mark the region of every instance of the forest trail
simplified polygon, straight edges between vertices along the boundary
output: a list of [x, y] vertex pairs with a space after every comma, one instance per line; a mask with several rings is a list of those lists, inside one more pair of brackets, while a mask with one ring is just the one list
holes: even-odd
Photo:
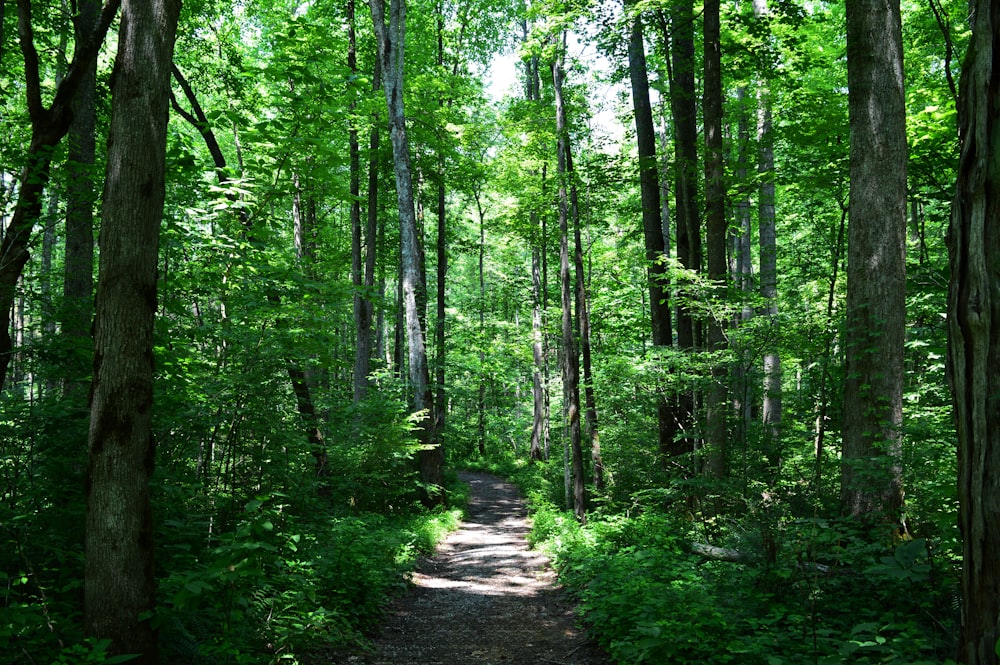
[[460, 478], [472, 487], [467, 520], [439, 546], [434, 557], [422, 561], [413, 577], [414, 587], [394, 604], [370, 655], [352, 657], [351, 662], [366, 665], [498, 665], [503, 664], [606, 665], [610, 662], [577, 625], [573, 607], [555, 581], [555, 576], [545, 555], [528, 549], [526, 538], [529, 531], [526, 506], [516, 487], [495, 476], [478, 473], [461, 473]]

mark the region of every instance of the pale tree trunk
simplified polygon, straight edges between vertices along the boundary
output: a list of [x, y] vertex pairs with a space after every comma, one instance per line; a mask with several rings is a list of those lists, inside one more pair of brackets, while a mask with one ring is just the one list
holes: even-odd
[[[544, 220], [533, 205], [529, 215], [532, 238], [531, 242], [532, 258], [532, 345], [533, 367], [533, 423], [529, 455], [531, 460], [538, 461], [548, 458], [547, 360], [545, 350], [544, 323], [545, 306], [543, 272], [543, 264], [545, 257], [545, 237]], [[541, 102], [540, 83], [538, 75], [538, 58], [535, 56], [525, 61], [526, 100], [530, 102]], [[528, 40], [528, 28], [526, 20], [522, 25], [524, 41]]]
[[155, 598], [150, 487], [155, 454], [152, 427], [153, 373], [153, 332], [157, 298], [158, 241], [165, 194], [165, 156], [171, 58], [180, 8], [179, 0], [124, 0], [113, 84], [113, 102], [100, 245], [99, 279], [96, 298], [95, 343], [90, 426], [85, 555], [85, 626], [88, 637], [111, 639], [110, 654], [140, 654], [134, 662], [145, 665], [158, 663], [156, 634], [149, 622]]
[[[759, 247], [760, 259], [760, 294], [764, 302], [764, 315], [770, 319], [772, 329], [777, 331], [777, 247], [775, 209], [774, 160], [771, 101], [766, 80], [762, 76], [759, 82], [757, 126], [759, 187], [758, 200]], [[764, 351], [763, 364], [763, 397], [761, 418], [764, 430], [764, 450], [771, 466], [776, 469], [780, 466], [781, 456], [782, 388], [781, 359], [774, 341], [770, 341]], [[760, 19], [768, 14], [767, 0], [754, 0], [754, 14]], [[775, 335], [769, 339], [774, 340], [779, 336]]]
[[[704, 14], [704, 95], [706, 206], [706, 238], [708, 257], [708, 277], [719, 294], [723, 294], [727, 273], [726, 246], [725, 190], [723, 176], [722, 95], [720, 37], [720, 0], [706, 0]], [[717, 361], [712, 371], [712, 383], [706, 394], [706, 475], [719, 480], [727, 475], [727, 370], [724, 364]], [[725, 350], [726, 342], [722, 317], [714, 316], [708, 322], [708, 347], [712, 352]]]
[[[567, 181], [572, 175], [568, 170], [568, 130], [562, 92], [564, 73], [560, 56], [552, 65], [556, 108], [558, 151], [560, 245], [560, 269], [562, 321], [564, 401], [564, 408], [569, 438], [572, 468], [572, 507], [577, 518], [584, 521], [586, 514], [586, 499], [583, 472], [579, 388], [579, 356], [573, 321], [573, 285], [570, 274], [569, 241], [569, 201]], [[562, 38], [565, 44], [565, 32]]]
[[[633, 19], [628, 51], [630, 79], [636, 130], [639, 165], [640, 192], [650, 310], [652, 341], [654, 346], [671, 347], [673, 334], [667, 285], [665, 236], [661, 216], [661, 192], [658, 180], [655, 131], [649, 95], [649, 86], [641, 15]], [[679, 428], [676, 400], [663, 393], [657, 401], [658, 434], [659, 454], [665, 458], [683, 451], [677, 450], [676, 437]]]
[[478, 398], [477, 402], [478, 428], [478, 449], [480, 456], [485, 455], [486, 449], [485, 443], [486, 431], [485, 399], [486, 385], [485, 360], [485, 315], [486, 305], [484, 264], [485, 260], [485, 222], [482, 208], [479, 199], [478, 189], [474, 192], [479, 214], [479, 229], [480, 233], [478, 255], [479, 305], [479, 333], [478, 337], [479, 355]]
[[899, 0], [848, 0], [846, 5], [850, 130], [850, 189], [848, 239], [847, 321], [845, 330], [846, 370], [844, 396], [841, 498], [844, 513], [868, 523], [879, 521], [899, 522], [902, 499], [901, 441], [905, 294], [906, 172], [905, 98]]
[[[533, 372], [533, 423], [529, 456], [532, 461], [541, 461], [545, 457], [543, 447], [545, 412], [545, 403], [543, 378], [543, 370], [545, 361], [543, 353], [543, 327], [541, 293], [542, 288], [541, 281], [540, 256], [541, 250], [536, 244], [532, 249], [532, 350], [534, 367]], [[537, 213], [531, 212], [533, 228], [537, 225]]]
[[72, 118], [71, 105], [97, 54], [109, 26], [117, 13], [121, 0], [109, 0], [102, 9], [96, 27], [89, 37], [76, 43], [74, 56], [65, 76], [57, 87], [51, 104], [47, 108], [43, 105], [39, 57], [34, 42], [30, 0], [17, 0], [19, 42], [24, 61], [26, 103], [32, 131], [14, 211], [0, 241], [0, 319], [0, 389], [4, 388], [13, 351], [10, 320], [14, 307], [17, 283], [29, 258], [29, 248], [35, 225], [41, 216], [43, 191], [49, 183], [52, 151], [68, 131]]
[[[735, 183], [738, 194], [734, 207], [735, 219], [729, 230], [729, 270], [742, 302], [741, 310], [733, 316], [731, 322], [734, 327], [739, 327], [754, 317], [752, 305], [751, 216], [750, 185], [748, 178], [748, 169], [750, 140], [748, 98], [747, 86], [739, 86], [736, 91], [737, 121], [736, 145]], [[748, 358], [755, 353], [746, 345], [738, 347], [733, 374], [731, 396], [733, 419], [732, 439], [741, 450], [746, 451], [752, 417], [754, 395], [753, 386], [753, 368]]]
[[[403, 99], [403, 77], [406, 13], [404, 0], [390, 0], [388, 18], [385, 12], [385, 0], [371, 0], [370, 4], [387, 107], [393, 155], [401, 236], [401, 281], [408, 351], [410, 388], [412, 392], [412, 405], [415, 413], [424, 412], [427, 418], [433, 417], [433, 395], [431, 391], [424, 333], [420, 311], [420, 294], [426, 293], [421, 257], [420, 240], [415, 213], [409, 150]], [[417, 429], [418, 440], [426, 447], [418, 453], [421, 480], [427, 486], [442, 487], [444, 457], [431, 420], [420, 423]], [[425, 497], [428, 502], [438, 503], [443, 499], [443, 493], [432, 493]]]
[[1000, 241], [1000, 201], [995, 194], [1000, 188], [1000, 166], [996, 158], [1000, 144], [1000, 70], [996, 66], [1000, 45], [1000, 1], [976, 0], [972, 6], [973, 33], [962, 70], [959, 104], [961, 151], [957, 184], [948, 239], [951, 274], [948, 308], [949, 336], [949, 372], [953, 391], [958, 440], [959, 521], [963, 538], [962, 619], [958, 661], [967, 665], [995, 665], [998, 661], [995, 648], [1000, 638], [1000, 505], [997, 488], [1000, 475]]

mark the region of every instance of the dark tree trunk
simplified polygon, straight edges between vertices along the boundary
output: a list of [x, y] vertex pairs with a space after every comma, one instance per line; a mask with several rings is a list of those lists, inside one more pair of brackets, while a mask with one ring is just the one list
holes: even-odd
[[867, 523], [878, 521], [899, 522], [902, 502], [901, 440], [905, 295], [906, 174], [907, 151], [903, 62], [899, 0], [848, 0], [846, 5], [850, 130], [850, 191], [848, 235], [848, 273], [845, 339], [846, 356], [841, 497], [844, 512]]
[[[89, 373], [89, 358], [92, 350], [91, 323], [93, 308], [94, 224], [95, 187], [94, 183], [96, 103], [96, 59], [93, 59], [84, 75], [72, 104], [73, 117], [68, 136], [66, 233], [64, 264], [63, 307], [61, 321], [62, 332], [70, 348], [72, 366], [63, 387], [64, 397], [83, 406], [85, 381]], [[79, 0], [74, 21], [76, 40], [81, 41], [98, 26], [101, 6], [97, 0]]]
[[[370, 365], [370, 321], [365, 321], [365, 295], [363, 291], [364, 279], [362, 249], [362, 232], [360, 186], [361, 180], [360, 167], [360, 150], [358, 132], [352, 122], [348, 132], [349, 144], [349, 182], [351, 201], [350, 209], [351, 239], [351, 273], [354, 290], [353, 305], [355, 328], [355, 352], [353, 376], [353, 400], [355, 405], [361, 403], [367, 394]], [[354, 76], [358, 74], [355, 14], [355, 0], [347, 0], [345, 20], [347, 24], [348, 40], [347, 65]], [[352, 116], [356, 109], [356, 103], [352, 100], [349, 107]]]
[[[443, 443], [445, 420], [447, 409], [447, 393], [445, 384], [446, 372], [446, 281], [448, 264], [445, 171], [445, 159], [443, 151], [438, 156], [437, 191], [436, 211], [437, 223], [436, 311], [435, 328], [435, 380], [436, 394], [434, 404], [434, 427], [438, 441]], [[439, 9], [437, 43], [437, 65], [443, 72], [444, 62], [444, 21]], [[443, 97], [439, 101], [439, 107], [444, 107], [445, 101]]]
[[96, 27], [89, 37], [76, 43], [74, 56], [65, 76], [57, 87], [53, 100], [48, 109], [43, 105], [38, 53], [35, 49], [30, 0], [17, 0], [19, 41], [24, 61], [26, 102], [32, 130], [14, 211], [0, 241], [0, 256], [5, 258], [0, 264], [0, 390], [4, 388], [13, 352], [10, 319], [14, 306], [17, 283], [29, 258], [29, 247], [34, 227], [41, 215], [43, 192], [50, 179], [51, 157], [54, 149], [69, 130], [72, 117], [71, 105], [94, 60], [120, 4], [120, 0], [111, 0], [102, 8]]
[[[404, 0], [390, 0], [388, 18], [385, 12], [385, 0], [372, 0], [370, 4], [387, 107], [394, 165], [401, 236], [401, 288], [404, 308], [412, 405], [415, 413], [424, 413], [429, 420], [433, 415], [433, 403], [420, 303], [422, 294], [426, 295], [420, 239], [415, 212], [409, 149], [403, 100], [403, 80], [406, 12]], [[428, 487], [442, 487], [444, 456], [433, 429], [433, 422], [424, 421], [417, 429], [418, 440], [426, 446], [418, 454], [421, 481]], [[444, 494], [431, 492], [425, 498], [428, 503], [441, 503]]]
[[961, 151], [957, 185], [948, 240], [951, 272], [948, 313], [949, 331], [949, 372], [953, 391], [958, 440], [959, 521], [963, 538], [962, 619], [958, 661], [967, 665], [995, 665], [998, 661], [995, 648], [1000, 638], [1000, 506], [997, 489], [1000, 479], [1000, 248], [1000, 166], [996, 158], [1000, 141], [1000, 69], [996, 65], [1000, 49], [1000, 1], [978, 0], [972, 4], [973, 33], [962, 71], [959, 105]]
[[[652, 341], [655, 346], [670, 347], [673, 335], [666, 279], [666, 248], [661, 217], [661, 204], [656, 155], [656, 140], [649, 94], [649, 86], [641, 17], [637, 16], [633, 22], [629, 45], [629, 68], [638, 147], [640, 190], [646, 257], [652, 333]], [[684, 452], [677, 447], [678, 419], [675, 399], [663, 393], [658, 399], [657, 406], [659, 449], [661, 456], [668, 457]]]
[[[676, 253], [681, 266], [692, 271], [701, 271], [701, 248], [697, 175], [698, 167], [696, 90], [694, 72], [695, 64], [694, 41], [694, 12], [691, 0], [677, 0], [670, 11], [671, 27], [661, 22], [665, 40], [668, 29], [672, 38], [669, 47], [671, 68], [670, 101], [674, 131], [676, 238]], [[690, 351], [695, 349], [697, 342], [696, 328], [689, 307], [681, 301], [677, 308], [677, 343], [679, 348]], [[677, 414], [680, 432], [684, 432], [692, 427], [695, 397], [693, 390], [688, 390], [678, 396]], [[675, 442], [671, 449], [673, 455], [692, 452], [695, 446], [694, 435], [686, 433], [681, 437], [675, 436]]]
[[152, 425], [153, 375], [153, 330], [157, 299], [158, 242], [165, 195], [165, 161], [170, 69], [180, 4], [178, 0], [125, 0], [113, 82], [113, 105], [104, 196], [98, 288], [96, 298], [95, 338], [87, 487], [85, 590], [85, 626], [88, 637], [111, 639], [110, 654], [140, 654], [135, 663], [158, 663], [156, 635], [148, 619], [155, 602], [150, 482], [154, 461]]
[[599, 490], [604, 488], [604, 468], [601, 454], [598, 415], [595, 392], [593, 382], [590, 321], [583, 256], [581, 230], [581, 217], [579, 209], [578, 192], [575, 181], [569, 139], [566, 139], [566, 158], [567, 174], [570, 178], [570, 204], [574, 227], [574, 252], [576, 320], [580, 345], [580, 356], [583, 380], [586, 433], [590, 441], [593, 485]]
[[[708, 258], [708, 277], [720, 298], [724, 295], [727, 273], [726, 245], [725, 186], [723, 179], [722, 95], [720, 37], [720, 0], [706, 0], [704, 12], [704, 97], [706, 204], [706, 234]], [[712, 384], [706, 393], [706, 474], [718, 479], [727, 476], [727, 367], [717, 360], [712, 372]], [[722, 351], [726, 345], [723, 320], [715, 316], [708, 321], [708, 348], [712, 351]]]

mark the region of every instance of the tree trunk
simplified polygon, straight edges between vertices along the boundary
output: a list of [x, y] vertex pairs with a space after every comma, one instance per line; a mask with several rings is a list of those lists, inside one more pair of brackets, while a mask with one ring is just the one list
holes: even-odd
[[[629, 67], [638, 149], [640, 189], [653, 346], [671, 347], [673, 336], [667, 286], [665, 239], [661, 217], [661, 204], [656, 153], [656, 139], [649, 93], [649, 86], [641, 17], [637, 15], [633, 21], [629, 45]], [[668, 457], [684, 452], [675, 440], [679, 428], [676, 401], [665, 394], [658, 397], [657, 408], [659, 450], [661, 456]]]
[[568, 170], [569, 143], [565, 108], [562, 94], [563, 72], [561, 58], [552, 63], [557, 122], [559, 193], [560, 253], [560, 271], [562, 318], [564, 406], [571, 452], [573, 509], [577, 518], [582, 521], [586, 514], [586, 499], [583, 474], [579, 388], [579, 357], [573, 321], [573, 283], [570, 276], [569, 241], [569, 201], [567, 181], [572, 175]]
[[[370, 4], [386, 101], [393, 155], [401, 236], [401, 281], [408, 351], [409, 375], [414, 413], [421, 413], [429, 420], [433, 415], [433, 394], [431, 390], [425, 340], [420, 311], [420, 294], [426, 294], [419, 235], [415, 213], [409, 150], [403, 99], [406, 10], [404, 0], [390, 0], [388, 23], [386, 23], [385, 0], [372, 0]], [[425, 446], [418, 454], [420, 477], [426, 487], [443, 487], [443, 450], [436, 439], [432, 419], [417, 425], [418, 440]], [[432, 490], [425, 498], [426, 503], [441, 503], [444, 494]]]
[[[701, 249], [697, 173], [698, 162], [696, 92], [694, 72], [695, 63], [694, 42], [694, 16], [692, 0], [677, 0], [671, 10], [671, 42], [669, 46], [671, 68], [670, 103], [674, 124], [676, 239], [677, 257], [682, 267], [692, 271], [701, 271]], [[681, 301], [677, 308], [677, 341], [679, 349], [694, 350], [697, 344], [695, 325], [689, 307]], [[684, 432], [692, 426], [695, 396], [693, 390], [687, 390], [678, 396], [678, 410], [679, 430]], [[693, 435], [685, 433], [671, 449], [675, 455], [694, 451], [695, 443]], [[662, 21], [661, 26], [666, 40], [668, 26]]]
[[848, 0], [846, 7], [850, 127], [850, 190], [848, 240], [847, 318], [845, 332], [846, 361], [841, 496], [844, 513], [869, 523], [884, 520], [897, 523], [902, 502], [901, 440], [905, 293], [906, 166], [905, 101], [899, 0]]
[[154, 461], [152, 425], [153, 373], [153, 332], [157, 298], [157, 255], [165, 192], [165, 160], [170, 68], [180, 4], [178, 0], [124, 1], [113, 84], [113, 103], [101, 233], [101, 247], [97, 295], [87, 490], [85, 589], [85, 626], [88, 637], [111, 639], [110, 654], [140, 654], [137, 663], [158, 663], [156, 635], [148, 619], [155, 602], [150, 482]]
[[14, 211], [0, 242], [0, 256], [5, 258], [0, 264], [0, 391], [4, 387], [13, 351], [10, 318], [14, 305], [17, 283], [29, 258], [29, 247], [34, 227], [41, 214], [42, 203], [41, 196], [50, 179], [51, 158], [55, 148], [68, 131], [72, 118], [71, 104], [102, 44], [109, 25], [117, 13], [121, 0], [110, 0], [102, 9], [96, 27], [88, 38], [77, 42], [73, 59], [48, 108], [43, 106], [38, 54], [34, 45], [30, 0], [18, 0], [18, 34], [24, 62], [26, 100], [32, 131]]
[[[544, 266], [546, 247], [545, 221], [533, 204], [529, 216], [532, 238], [531, 242], [532, 260], [532, 345], [533, 367], [533, 421], [529, 455], [531, 461], [541, 461], [548, 458], [548, 407], [547, 364], [544, 327], [546, 302], [545, 301]], [[525, 60], [526, 101], [540, 103], [541, 99], [538, 71], [538, 56]], [[522, 21], [523, 41], [528, 39], [528, 24]], [[546, 186], [542, 172], [542, 190]]]
[[967, 665], [995, 665], [998, 661], [995, 649], [1000, 637], [1000, 503], [996, 500], [1000, 470], [1000, 298], [996, 289], [1000, 281], [1000, 201], [994, 193], [1000, 189], [1000, 165], [995, 158], [1000, 148], [1000, 70], [995, 66], [1000, 48], [1000, 1], [978, 0], [972, 4], [973, 33], [962, 70], [959, 106], [961, 150], [958, 179], [948, 239], [951, 273], [948, 310], [949, 334], [949, 372], [953, 391], [958, 440], [959, 521], [963, 538], [962, 619], [958, 661]]
[[[445, 156], [442, 150], [438, 155], [437, 192], [436, 210], [437, 222], [436, 309], [435, 330], [435, 386], [437, 392], [434, 403], [434, 428], [439, 441], [443, 443], [445, 420], [447, 408], [446, 373], [446, 281], [448, 264], [445, 174]], [[437, 26], [437, 65], [443, 72], [444, 62], [444, 22], [439, 6]], [[439, 108], [444, 108], [445, 102], [443, 95], [439, 100]]]
[[[72, 362], [71, 370], [63, 386], [64, 398], [79, 403], [81, 409], [85, 404], [85, 384], [89, 373], [88, 360], [92, 350], [91, 321], [93, 310], [94, 225], [93, 207], [95, 201], [94, 168], [95, 159], [96, 91], [97, 62], [93, 58], [82, 79], [77, 94], [72, 103], [73, 117], [68, 136], [66, 233], [64, 264], [63, 305], [61, 320], [62, 333], [69, 345]], [[98, 0], [79, 0], [74, 23], [76, 39], [80, 41], [93, 32], [98, 24], [101, 9]]]
[[[545, 412], [545, 398], [544, 393], [545, 387], [542, 379], [545, 360], [543, 353], [543, 327], [541, 293], [541, 281], [540, 258], [541, 250], [537, 245], [532, 247], [532, 335], [533, 375], [533, 423], [529, 454], [531, 461], [541, 461], [545, 457], [543, 447]], [[537, 222], [537, 214], [532, 212], [533, 229]]]
[[576, 319], [581, 352], [580, 357], [582, 365], [586, 430], [591, 446], [592, 475], [594, 487], [599, 490], [604, 488], [604, 470], [601, 452], [598, 416], [592, 370], [590, 321], [583, 256], [581, 232], [581, 218], [579, 209], [578, 192], [573, 176], [574, 172], [569, 140], [565, 141], [567, 147], [566, 156], [567, 174], [570, 178], [570, 202], [574, 228], [574, 252]]
[[[353, 378], [353, 401], [356, 406], [368, 395], [372, 340], [371, 321], [372, 308], [368, 280], [367, 262], [363, 254], [363, 233], [361, 216], [360, 171], [360, 149], [357, 129], [352, 126], [349, 130], [349, 157], [351, 205], [350, 216], [352, 235], [352, 282], [354, 287], [355, 351]], [[353, 73], [357, 74], [357, 53], [355, 1], [348, 0], [346, 7], [346, 21], [348, 25], [348, 67]], [[373, 250], [373, 240], [369, 230], [367, 237], [367, 251], [370, 256]], [[355, 112], [356, 104], [351, 101], [351, 112]]]
[[477, 405], [478, 425], [478, 450], [480, 456], [484, 456], [486, 451], [485, 441], [486, 435], [486, 415], [485, 394], [486, 390], [485, 347], [486, 342], [485, 333], [485, 315], [486, 305], [484, 264], [485, 260], [485, 222], [482, 208], [479, 204], [479, 191], [474, 191], [479, 217], [478, 279], [479, 283], [479, 328], [478, 332], [479, 360], [478, 393]]
[[[724, 296], [727, 272], [726, 245], [727, 226], [725, 214], [725, 185], [723, 179], [722, 95], [720, 37], [720, 0], [706, 0], [704, 12], [704, 96], [706, 203], [706, 227], [708, 259], [708, 276], [716, 292], [716, 297]], [[717, 360], [712, 372], [712, 383], [706, 395], [706, 445], [707, 449], [706, 472], [711, 478], [721, 479], [727, 475], [727, 368]], [[716, 315], [708, 321], [708, 348], [712, 351], [723, 351], [726, 345], [722, 319]]]
[[[758, 206], [760, 268], [760, 294], [764, 302], [764, 315], [770, 319], [772, 326], [777, 326], [777, 244], [776, 240], [774, 162], [771, 101], [766, 80], [762, 76], [758, 93], [758, 122], [757, 126], [759, 191]], [[772, 341], [764, 351], [763, 366], [763, 391], [762, 418], [765, 454], [772, 468], [777, 469], [781, 461], [782, 381], [780, 354]], [[769, 13], [766, 0], [754, 0], [754, 13], [760, 19]]]

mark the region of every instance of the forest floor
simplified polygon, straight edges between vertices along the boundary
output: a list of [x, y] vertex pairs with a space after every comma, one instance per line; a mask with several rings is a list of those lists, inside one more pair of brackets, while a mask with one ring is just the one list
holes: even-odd
[[540, 552], [529, 550], [526, 540], [529, 529], [526, 505], [515, 486], [495, 476], [478, 473], [461, 473], [460, 478], [472, 487], [467, 519], [438, 548], [434, 556], [421, 561], [413, 578], [413, 587], [390, 607], [387, 620], [374, 642], [372, 653], [352, 656], [348, 662], [358, 665], [505, 665], [509, 664], [606, 665], [611, 662], [578, 625], [573, 605], [558, 585], [547, 558]]

